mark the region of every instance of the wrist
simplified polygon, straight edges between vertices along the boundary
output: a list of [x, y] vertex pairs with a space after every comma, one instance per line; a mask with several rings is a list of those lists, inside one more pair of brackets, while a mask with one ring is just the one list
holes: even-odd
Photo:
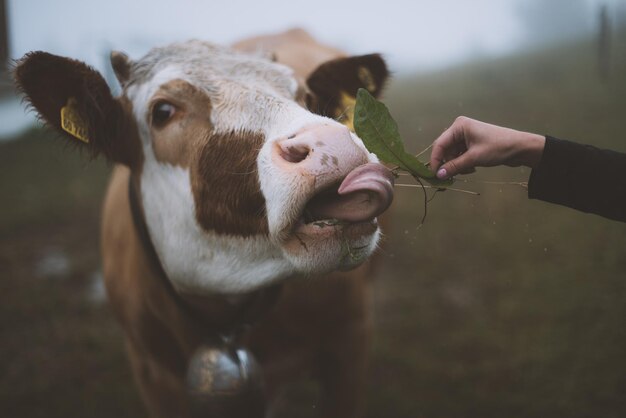
[[532, 168], [536, 168], [541, 160], [541, 159], [545, 145], [545, 137], [537, 134], [527, 133], [523, 132], [518, 142], [518, 153], [517, 160], [520, 165], [526, 166]]

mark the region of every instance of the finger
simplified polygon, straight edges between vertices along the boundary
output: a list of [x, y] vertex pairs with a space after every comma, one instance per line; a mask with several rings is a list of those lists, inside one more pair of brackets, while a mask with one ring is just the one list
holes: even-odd
[[444, 156], [444, 162], [452, 160], [458, 157], [467, 151], [467, 148], [464, 142], [460, 143], [459, 142], [455, 142], [449, 146], [445, 151]]
[[442, 179], [447, 179], [452, 177], [458, 174], [463, 172], [467, 172], [473, 170], [475, 166], [474, 161], [472, 154], [468, 152], [458, 157], [447, 162], [440, 167], [437, 171], [437, 178]]
[[431, 169], [436, 171], [441, 165], [451, 154], [451, 149], [453, 148], [456, 141], [456, 127], [453, 125], [447, 129], [435, 140], [431, 151], [430, 164]]
[[430, 169], [436, 171], [444, 161], [445, 145], [448, 141], [447, 137], [451, 135], [448, 127], [434, 142], [431, 150], [430, 161]]

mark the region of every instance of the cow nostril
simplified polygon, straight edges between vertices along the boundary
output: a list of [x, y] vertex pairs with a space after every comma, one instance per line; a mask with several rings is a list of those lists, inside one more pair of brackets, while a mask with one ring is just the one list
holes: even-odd
[[306, 159], [311, 151], [308, 146], [304, 145], [287, 145], [281, 147], [281, 155], [283, 159], [289, 162], [294, 163], [298, 163]]

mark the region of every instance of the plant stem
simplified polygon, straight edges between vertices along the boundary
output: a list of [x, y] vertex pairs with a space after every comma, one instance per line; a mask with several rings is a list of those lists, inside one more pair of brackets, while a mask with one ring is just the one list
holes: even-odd
[[[414, 188], [431, 189], [440, 189], [439, 187], [427, 185], [423, 185], [403, 184], [395, 184], [395, 186], [404, 187]], [[464, 193], [474, 195], [481, 195], [479, 194], [481, 193], [472, 191], [454, 188], [449, 187], [445, 187], [445, 190], [447, 190]]]

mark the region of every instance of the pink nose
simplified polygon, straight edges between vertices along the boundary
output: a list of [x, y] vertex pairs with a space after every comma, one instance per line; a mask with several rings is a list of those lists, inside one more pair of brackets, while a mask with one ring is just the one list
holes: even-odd
[[351, 168], [368, 162], [366, 152], [354, 142], [348, 129], [340, 125], [317, 125], [298, 132], [284, 139], [277, 141], [274, 149], [276, 162], [280, 164], [284, 169], [301, 171], [311, 174], [318, 174], [322, 172], [341, 171], [345, 168]]

